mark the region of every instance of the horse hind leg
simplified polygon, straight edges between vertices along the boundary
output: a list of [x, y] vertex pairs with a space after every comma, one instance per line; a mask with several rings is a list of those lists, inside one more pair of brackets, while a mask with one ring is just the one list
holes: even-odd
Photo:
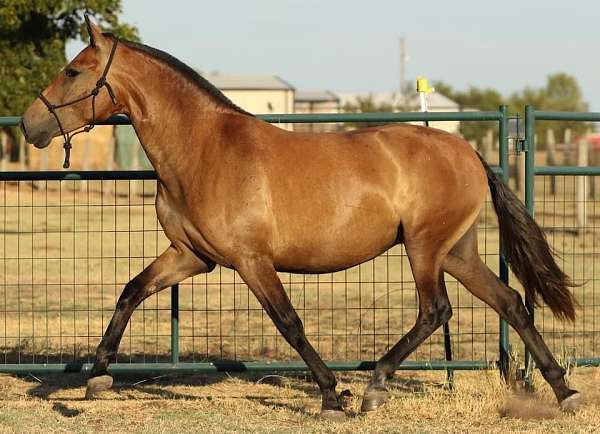
[[450, 251], [443, 265], [444, 270], [461, 282], [470, 292], [490, 306], [515, 329], [531, 352], [533, 357], [543, 376], [552, 388], [562, 409], [571, 412], [576, 410], [581, 404], [581, 395], [567, 386], [564, 379], [565, 370], [558, 364], [536, 328], [527, 310], [519, 293], [502, 282], [485, 264], [481, 259], [478, 252], [475, 226], [474, 225]]
[[272, 263], [269, 259], [261, 257], [252, 257], [252, 259], [241, 260], [236, 269], [254, 294], [277, 328], [291, 346], [298, 352], [309, 368], [320, 388], [322, 396], [322, 409], [320, 415], [323, 419], [340, 420], [345, 418], [345, 413], [335, 390], [336, 386], [336, 380], [334, 374], [326, 365], [306, 337], [302, 323], [291, 303], [278, 276]]
[[404, 336], [378, 361], [372, 377], [364, 393], [361, 410], [365, 412], [374, 410], [387, 401], [389, 395], [385, 385], [386, 380], [392, 376], [400, 364], [426, 339], [437, 329], [451, 318], [452, 312], [441, 269], [444, 254], [438, 250], [437, 246], [412, 243], [407, 243], [406, 247], [419, 297], [419, 312], [416, 322], [409, 332]]

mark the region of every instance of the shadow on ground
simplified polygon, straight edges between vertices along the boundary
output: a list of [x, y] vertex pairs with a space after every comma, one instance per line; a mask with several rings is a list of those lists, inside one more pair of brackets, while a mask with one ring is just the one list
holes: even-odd
[[[238, 373], [234, 374], [220, 373], [208, 375], [184, 374], [173, 374], [157, 376], [143, 375], [115, 375], [112, 391], [119, 395], [119, 399], [140, 399], [140, 393], [146, 395], [141, 399], [172, 400], [180, 399], [193, 400], [211, 400], [215, 397], [231, 399], [244, 399], [252, 401], [269, 408], [281, 408], [305, 415], [312, 414], [304, 403], [309, 400], [317, 408], [320, 404], [320, 390], [309, 374], [258, 374]], [[82, 413], [80, 409], [69, 408], [66, 403], [84, 401], [84, 389], [87, 377], [78, 373], [52, 374], [40, 376], [16, 376], [32, 385], [26, 392], [27, 396], [51, 402], [53, 410], [65, 417], [75, 417]], [[275, 394], [248, 393], [232, 394], [230, 389], [226, 390], [219, 389], [220, 384], [232, 378], [247, 385], [258, 384], [268, 384], [277, 388], [284, 388], [296, 392], [306, 399], [282, 399]], [[388, 383], [390, 391], [395, 394], [415, 394], [424, 393], [428, 390], [445, 388], [444, 383], [399, 376]], [[366, 386], [370, 373], [337, 373], [338, 383], [362, 383]], [[214, 394], [201, 396], [169, 389], [176, 386], [195, 387], [208, 387]], [[348, 391], [344, 391], [346, 402], [354, 396]], [[338, 392], [342, 392], [342, 388], [338, 386]], [[67, 395], [57, 397], [56, 394]]]

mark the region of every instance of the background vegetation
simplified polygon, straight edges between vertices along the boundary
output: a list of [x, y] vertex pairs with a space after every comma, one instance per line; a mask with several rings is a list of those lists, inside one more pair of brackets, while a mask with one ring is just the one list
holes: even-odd
[[[3, 0], [0, 4], [0, 84], [0, 116], [13, 116], [24, 112], [40, 90], [46, 87], [66, 63], [65, 48], [67, 41], [77, 39], [86, 41], [88, 37], [84, 21], [84, 14], [89, 12], [105, 29], [125, 38], [137, 40], [138, 36], [137, 28], [119, 21], [119, 15], [122, 10], [121, 0]], [[17, 137], [14, 129], [5, 130], [13, 141]]]
[[[574, 76], [563, 72], [548, 75], [546, 83], [543, 87], [528, 87], [508, 95], [504, 95], [496, 89], [472, 86], [465, 90], [456, 89], [448, 83], [441, 81], [433, 81], [435, 91], [446, 96], [457, 103], [462, 111], [472, 110], [495, 111], [502, 104], [507, 105], [511, 114], [523, 116], [522, 111], [526, 105], [531, 105], [538, 109], [557, 111], [588, 111], [588, 105], [584, 101], [582, 92], [579, 84]], [[370, 112], [419, 110], [415, 107], [403, 106], [393, 101], [376, 102], [370, 94], [362, 97], [358, 97], [355, 102], [346, 104], [343, 108], [345, 112]], [[589, 124], [581, 122], [536, 122], [537, 143], [544, 145], [546, 138], [546, 130], [552, 128], [556, 135], [557, 140], [562, 140], [564, 132], [568, 127], [575, 135], [582, 134], [589, 128]], [[489, 123], [473, 122], [463, 122], [460, 126], [460, 132], [468, 140], [480, 141], [490, 128], [494, 128], [497, 137], [497, 126]], [[415, 91], [411, 88], [405, 91], [409, 95]], [[358, 123], [351, 126], [360, 127], [364, 125]]]

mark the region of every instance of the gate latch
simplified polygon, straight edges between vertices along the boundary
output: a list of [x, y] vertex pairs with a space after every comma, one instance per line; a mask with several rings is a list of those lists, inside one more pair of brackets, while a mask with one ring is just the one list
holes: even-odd
[[512, 116], [508, 118], [508, 133], [509, 137], [514, 143], [515, 154], [518, 155], [522, 152], [528, 152], [528, 144], [526, 138], [524, 127], [524, 123], [522, 122], [519, 114], [517, 112], [516, 116]]
[[522, 152], [526, 152], [528, 151], [527, 140], [522, 138], [515, 138], [514, 141], [515, 151], [516, 155], [518, 155]]

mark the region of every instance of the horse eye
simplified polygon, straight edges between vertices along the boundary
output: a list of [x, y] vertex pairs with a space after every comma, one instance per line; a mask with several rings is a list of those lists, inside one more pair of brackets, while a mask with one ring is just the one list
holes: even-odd
[[69, 77], [75, 77], [81, 72], [71, 68], [67, 68], [65, 72], [66, 76]]

